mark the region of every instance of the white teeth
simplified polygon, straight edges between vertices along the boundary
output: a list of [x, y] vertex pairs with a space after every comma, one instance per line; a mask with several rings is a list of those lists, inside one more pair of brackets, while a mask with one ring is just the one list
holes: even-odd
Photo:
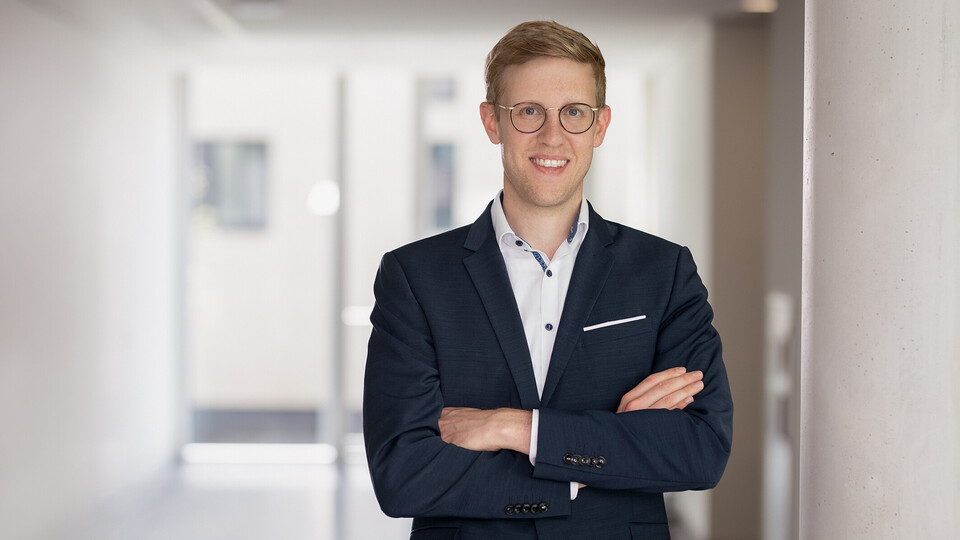
[[534, 163], [541, 167], [554, 168], [558, 168], [564, 166], [568, 160], [557, 160], [537, 159], [533, 159]]

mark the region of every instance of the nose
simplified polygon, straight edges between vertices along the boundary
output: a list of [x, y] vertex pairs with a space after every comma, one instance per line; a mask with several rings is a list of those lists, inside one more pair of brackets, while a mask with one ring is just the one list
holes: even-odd
[[559, 146], [562, 142], [564, 135], [564, 129], [560, 123], [559, 114], [548, 114], [556, 111], [549, 111], [546, 116], [545, 123], [538, 132], [538, 139], [544, 144], [550, 146]]

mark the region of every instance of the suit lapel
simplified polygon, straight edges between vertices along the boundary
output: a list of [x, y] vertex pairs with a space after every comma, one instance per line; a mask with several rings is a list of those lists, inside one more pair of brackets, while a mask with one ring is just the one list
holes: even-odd
[[494, 235], [489, 206], [487, 210], [472, 226], [468, 234], [464, 247], [473, 252], [465, 257], [464, 264], [481, 298], [486, 313], [493, 328], [512, 374], [524, 409], [538, 408], [540, 404], [533, 370], [523, 326], [503, 259]]
[[569, 361], [587, 320], [613, 266], [614, 257], [605, 247], [613, 242], [608, 232], [606, 223], [590, 206], [590, 227], [578, 253], [561, 317], [541, 400], [546, 405], [549, 401]]

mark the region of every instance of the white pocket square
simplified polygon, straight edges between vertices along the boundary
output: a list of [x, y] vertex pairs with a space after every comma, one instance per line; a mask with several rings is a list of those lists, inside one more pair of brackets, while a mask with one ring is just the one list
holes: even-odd
[[585, 327], [583, 329], [584, 332], [606, 327], [616, 325], [627, 323], [639, 320], [645, 319], [647, 315], [639, 315], [639, 316], [609, 321]]

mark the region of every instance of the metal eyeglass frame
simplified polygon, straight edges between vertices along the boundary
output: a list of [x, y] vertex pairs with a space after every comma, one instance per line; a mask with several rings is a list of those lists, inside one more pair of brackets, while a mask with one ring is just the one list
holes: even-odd
[[[498, 104], [496, 106], [508, 111], [512, 126], [519, 132], [527, 134], [534, 133], [540, 130], [546, 124], [547, 111], [554, 110], [558, 110], [558, 120], [562, 128], [570, 134], [581, 134], [590, 130], [596, 122], [599, 107], [592, 107], [585, 103], [570, 103], [560, 107], [544, 107], [539, 104], [531, 102], [522, 102], [509, 107]], [[513, 110], [524, 105], [530, 105], [538, 107], [544, 110], [543, 122], [535, 129], [531, 131], [525, 131], [518, 128], [513, 118]], [[584, 105], [592, 111], [593, 115], [591, 122], [586, 128], [581, 131], [572, 131], [565, 126], [562, 120], [562, 111], [567, 108], [576, 105]]]

